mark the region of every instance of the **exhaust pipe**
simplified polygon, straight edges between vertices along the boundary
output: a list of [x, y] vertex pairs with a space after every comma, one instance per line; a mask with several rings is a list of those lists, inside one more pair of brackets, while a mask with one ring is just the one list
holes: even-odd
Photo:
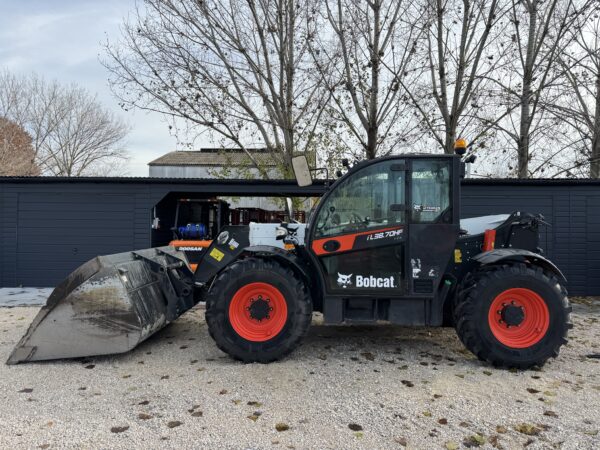
[[97, 257], [80, 266], [56, 287], [23, 336], [10, 355], [7, 364], [15, 364], [25, 362], [123, 353], [132, 349], [195, 305], [193, 290], [193, 274], [185, 255], [171, 247], [163, 247]]

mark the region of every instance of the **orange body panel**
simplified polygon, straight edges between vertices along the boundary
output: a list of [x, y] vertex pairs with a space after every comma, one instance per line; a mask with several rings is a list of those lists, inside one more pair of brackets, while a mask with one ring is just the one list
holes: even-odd
[[169, 243], [169, 246], [180, 247], [198, 247], [207, 248], [212, 244], [212, 240], [174, 240]]
[[[334, 254], [349, 251], [353, 249], [355, 240], [357, 236], [366, 235], [398, 229], [398, 225], [394, 227], [392, 227], [381, 229], [377, 229], [356, 233], [336, 236], [314, 240], [312, 244], [312, 248], [316, 255]], [[326, 251], [323, 247], [325, 243], [332, 240], [339, 241], [340, 246], [337, 250], [330, 252]]]
[[[212, 240], [174, 240], [169, 243], [169, 246], [172, 246], [178, 249], [183, 247], [185, 252], [185, 248], [208, 248], [212, 244]], [[190, 267], [194, 273], [199, 265], [196, 263], [189, 263]]]

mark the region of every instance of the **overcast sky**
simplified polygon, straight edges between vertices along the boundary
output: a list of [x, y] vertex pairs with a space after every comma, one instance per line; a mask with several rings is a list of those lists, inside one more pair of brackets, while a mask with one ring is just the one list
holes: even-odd
[[124, 112], [119, 108], [108, 87], [106, 71], [99, 61], [100, 45], [108, 36], [113, 40], [118, 37], [120, 24], [135, 4], [135, 0], [0, 0], [0, 68], [7, 68], [16, 73], [28, 73], [34, 71], [48, 79], [55, 79], [61, 82], [75, 82], [98, 95], [103, 105], [119, 114], [131, 124], [132, 130], [127, 141], [127, 146], [133, 158], [130, 164], [129, 175], [144, 176], [148, 175], [147, 162], [176, 148], [176, 139], [169, 134], [167, 126], [159, 114], [147, 114], [143, 112]]

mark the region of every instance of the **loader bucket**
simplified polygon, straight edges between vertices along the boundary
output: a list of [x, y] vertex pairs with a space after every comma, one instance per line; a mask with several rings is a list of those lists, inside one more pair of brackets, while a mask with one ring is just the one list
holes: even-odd
[[7, 364], [44, 360], [122, 353], [130, 350], [175, 319], [194, 305], [192, 282], [193, 275], [184, 254], [169, 247], [164, 247], [97, 257], [80, 266], [56, 287], [9, 357]]

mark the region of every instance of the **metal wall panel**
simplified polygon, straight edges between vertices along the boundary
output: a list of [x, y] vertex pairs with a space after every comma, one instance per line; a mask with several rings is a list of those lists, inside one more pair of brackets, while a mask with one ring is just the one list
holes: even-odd
[[14, 263], [16, 256], [18, 236], [16, 230], [18, 203], [18, 195], [14, 193], [4, 192], [0, 192], [1, 197], [1, 205], [0, 220], [2, 223], [0, 230], [0, 282], [0, 286], [16, 286], [16, 268]]
[[583, 271], [585, 276], [585, 295], [598, 295], [600, 292], [600, 195], [586, 195], [585, 237], [586, 241], [585, 250], [585, 262]]
[[[301, 190], [292, 182], [250, 182], [246, 180], [216, 180], [90, 179], [66, 180], [42, 178], [20, 179], [0, 178], [0, 287], [27, 286], [53, 286], [77, 266], [96, 255], [149, 247], [151, 243], [151, 210], [168, 192], [234, 195], [303, 195], [318, 195], [324, 191], [321, 183]], [[547, 254], [566, 274], [570, 295], [600, 295], [600, 182], [581, 181], [499, 181], [465, 180], [462, 189], [462, 217], [507, 213], [517, 210], [543, 213], [552, 225], [542, 231], [541, 243]]]
[[134, 198], [126, 195], [96, 193], [92, 194], [71, 193], [67, 195], [56, 193], [20, 193], [17, 218], [16, 263], [17, 284], [26, 286], [39, 287], [52, 286], [77, 267], [99, 254], [107, 254], [123, 252], [135, 248]]

